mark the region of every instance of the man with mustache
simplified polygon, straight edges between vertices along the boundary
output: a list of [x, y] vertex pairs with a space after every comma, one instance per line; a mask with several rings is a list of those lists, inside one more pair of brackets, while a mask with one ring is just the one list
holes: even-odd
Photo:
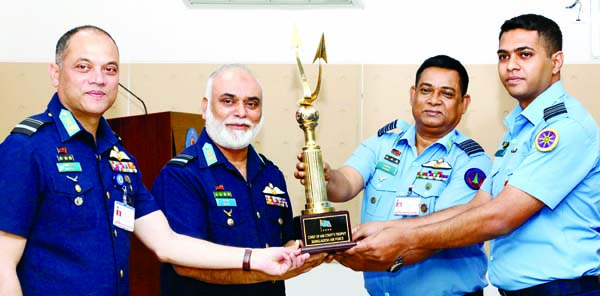
[[112, 37], [105, 31], [97, 27], [87, 25], [71, 29], [60, 38], [56, 47], [56, 62], [50, 65], [49, 74], [56, 92], [43, 113], [29, 117], [16, 126], [0, 147], [0, 198], [3, 204], [0, 208], [0, 295], [129, 295], [129, 237], [134, 233], [161, 261], [202, 268], [225, 269], [256, 269], [279, 276], [306, 258], [290, 248], [252, 249], [222, 246], [176, 233], [172, 230], [156, 202], [141, 182], [141, 174], [137, 169], [137, 163], [113, 133], [103, 115], [116, 101], [120, 69], [118, 48]]
[[[221, 66], [209, 76], [206, 87], [206, 95], [201, 101], [205, 126], [196, 143], [171, 160], [162, 170], [152, 188], [152, 192], [159, 202], [174, 230], [187, 235], [226, 245], [242, 247], [271, 247], [297, 243], [290, 240], [293, 235], [291, 204], [282, 172], [266, 157], [255, 150], [251, 143], [260, 130], [264, 118], [262, 114], [263, 94], [261, 85], [245, 66], [235, 64]], [[186, 268], [166, 263], [161, 268], [161, 285], [162, 295], [285, 295], [284, 279], [307, 271], [323, 261], [325, 254], [312, 256], [302, 267], [280, 277], [269, 276], [261, 272], [247, 272], [232, 270], [217, 271]], [[236, 283], [247, 283], [243, 285], [231, 285]]]
[[[333, 170], [325, 163], [328, 200], [335, 202], [343, 202], [352, 199], [364, 189], [361, 217], [363, 223], [385, 223], [369, 221], [390, 221], [425, 216], [452, 206], [467, 203], [475, 194], [489, 173], [491, 161], [478, 144], [461, 133], [456, 128], [467, 109], [471, 99], [467, 91], [469, 80], [467, 71], [459, 61], [448, 56], [440, 55], [426, 59], [416, 72], [415, 85], [410, 88], [410, 102], [415, 125], [410, 125], [402, 120], [396, 120], [379, 130], [378, 134], [361, 143], [343, 167]], [[418, 264], [401, 268], [406, 262], [398, 261], [391, 269], [389, 264], [383, 267], [365, 261], [359, 256], [350, 256], [343, 252], [336, 253], [335, 259], [351, 269], [364, 271], [365, 287], [371, 295], [437, 295], [483, 295], [482, 289], [488, 284], [486, 278], [487, 258], [481, 245], [472, 245], [461, 248], [445, 250]], [[304, 178], [304, 166], [301, 161], [297, 165], [296, 178]], [[360, 234], [353, 239], [361, 239]]]
[[499, 78], [508, 93], [515, 99], [517, 104], [504, 120], [507, 130], [496, 151], [492, 173], [470, 203], [424, 217], [358, 229], [358, 236], [366, 237], [350, 253], [358, 256], [373, 265], [390, 266], [398, 257], [415, 263], [424, 254], [447, 248], [454, 248], [490, 240], [490, 282], [499, 289], [502, 296], [572, 295], [585, 296], [600, 296], [600, 129], [593, 117], [577, 100], [568, 94], [561, 80], [561, 71], [564, 60], [562, 32], [557, 23], [543, 15], [523, 14], [507, 20], [501, 25], [497, 53]]

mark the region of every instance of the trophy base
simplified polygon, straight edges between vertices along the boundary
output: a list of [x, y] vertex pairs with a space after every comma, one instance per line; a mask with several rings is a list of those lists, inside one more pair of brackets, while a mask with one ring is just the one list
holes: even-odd
[[357, 245], [352, 240], [349, 215], [349, 211], [335, 211], [326, 213], [303, 215], [294, 217], [294, 225], [296, 237], [302, 239], [303, 246], [300, 252], [313, 254], [315, 253], [343, 251]]

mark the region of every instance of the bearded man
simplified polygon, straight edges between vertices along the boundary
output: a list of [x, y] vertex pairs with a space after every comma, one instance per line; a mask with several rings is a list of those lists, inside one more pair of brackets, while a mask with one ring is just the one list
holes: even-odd
[[[202, 101], [203, 116], [206, 124], [196, 143], [167, 163], [152, 187], [152, 193], [159, 203], [173, 229], [179, 233], [225, 245], [250, 248], [288, 245], [293, 244], [292, 208], [283, 174], [273, 163], [254, 149], [251, 144], [263, 124], [262, 107], [263, 101], [261, 84], [244, 65], [232, 64], [221, 66], [209, 76], [206, 87], [206, 94]], [[283, 280], [307, 271], [321, 263], [327, 254], [312, 255], [302, 267], [276, 278], [257, 271], [192, 269], [165, 263], [161, 268], [161, 295], [285, 295], [285, 288]]]

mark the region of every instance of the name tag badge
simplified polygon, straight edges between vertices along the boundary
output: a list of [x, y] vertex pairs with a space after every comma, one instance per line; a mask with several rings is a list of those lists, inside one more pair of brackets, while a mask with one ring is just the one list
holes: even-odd
[[113, 224], [118, 227], [127, 231], [133, 232], [134, 228], [135, 216], [135, 208], [130, 206], [125, 203], [119, 201], [115, 201], [113, 220]]
[[395, 201], [394, 214], [397, 215], [409, 215], [414, 216], [419, 215], [419, 209], [421, 201], [421, 197], [415, 197], [399, 196], [401, 197], [396, 197]]

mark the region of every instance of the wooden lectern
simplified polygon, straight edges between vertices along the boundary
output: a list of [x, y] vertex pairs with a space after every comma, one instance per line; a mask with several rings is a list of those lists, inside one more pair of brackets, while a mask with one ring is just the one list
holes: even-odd
[[[142, 174], [142, 181], [149, 190], [164, 165], [173, 157], [185, 149], [188, 130], [193, 127], [199, 136], [205, 123], [200, 114], [174, 112], [162, 112], [150, 114], [108, 119], [109, 125], [122, 139], [127, 151], [135, 157], [138, 163], [138, 167]], [[154, 254], [145, 247], [136, 237], [132, 234], [130, 253], [130, 296], [160, 296], [160, 278], [159, 273], [160, 263]]]

